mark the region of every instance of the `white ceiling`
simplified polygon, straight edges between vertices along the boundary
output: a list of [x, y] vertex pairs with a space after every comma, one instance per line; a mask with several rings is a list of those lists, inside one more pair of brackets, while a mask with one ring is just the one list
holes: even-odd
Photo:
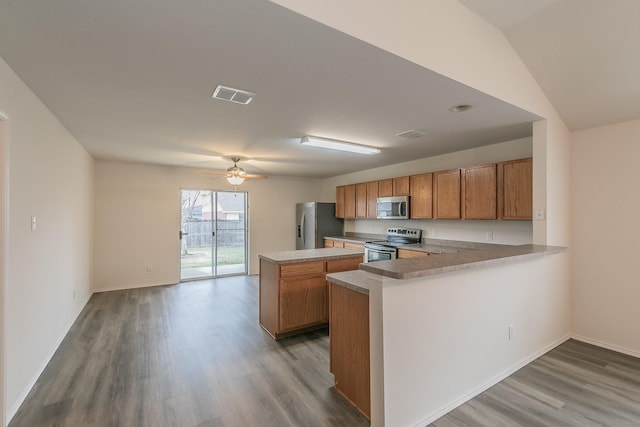
[[502, 30], [570, 129], [578, 130], [640, 118], [640, 0], [459, 0], [465, 5]]
[[[68, 0], [1, 0], [0, 5], [0, 55], [95, 158], [222, 169], [231, 165], [227, 158], [238, 154], [249, 172], [277, 175], [325, 177], [527, 136], [536, 116], [294, 13], [265, 0], [112, 0], [106, 1]], [[640, 1], [604, 0], [597, 1], [461, 0], [477, 12], [500, 25], [572, 129], [600, 125], [603, 113], [589, 111], [613, 96], [601, 82], [616, 67], [598, 60], [579, 70], [558, 60], [570, 60], [586, 46], [578, 39], [587, 33], [582, 24], [573, 30], [575, 17], [603, 12], [593, 4], [618, 2], [635, 11]], [[326, 151], [299, 146], [299, 138], [307, 133], [381, 147], [381, 155], [367, 156]], [[210, 99], [218, 83], [258, 93], [253, 103], [246, 106]], [[620, 111], [639, 118], [637, 83], [623, 106], [620, 98], [602, 108], [619, 118], [606, 117], [606, 122], [626, 120]], [[412, 129], [429, 131], [429, 136], [414, 140], [399, 138], [395, 134]], [[544, 68], [546, 54], [537, 41], [550, 45], [555, 68]], [[476, 108], [464, 113], [450, 113], [447, 108], [460, 103], [472, 103]], [[635, 29], [626, 39], [617, 33], [624, 48], [639, 37]], [[578, 81], [584, 83], [577, 100], [572, 97]], [[577, 43], [571, 51], [564, 47], [565, 40]], [[620, 9], [606, 19], [611, 25]], [[599, 86], [587, 83], [597, 77]]]

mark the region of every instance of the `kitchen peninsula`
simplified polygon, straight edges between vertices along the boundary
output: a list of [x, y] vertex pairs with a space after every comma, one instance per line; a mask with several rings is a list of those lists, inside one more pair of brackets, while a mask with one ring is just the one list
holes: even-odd
[[[421, 426], [429, 424], [445, 413], [499, 381], [568, 338], [570, 333], [568, 317], [569, 293], [566, 287], [566, 249], [539, 245], [494, 245], [432, 240], [409, 249], [417, 251], [433, 251], [433, 246], [439, 244], [448, 250], [436, 255], [362, 264], [359, 270], [326, 275], [331, 287], [331, 332], [335, 331], [333, 321], [352, 315], [353, 306], [364, 313], [358, 326], [352, 319], [351, 341], [366, 349], [359, 349], [360, 360], [352, 367], [340, 365], [356, 360], [347, 353], [343, 360], [331, 353], [332, 370], [336, 376], [336, 387], [362, 412], [370, 416], [372, 426]], [[336, 305], [335, 294], [344, 300], [360, 301], [359, 305]], [[370, 390], [370, 401], [363, 395], [363, 389]]]

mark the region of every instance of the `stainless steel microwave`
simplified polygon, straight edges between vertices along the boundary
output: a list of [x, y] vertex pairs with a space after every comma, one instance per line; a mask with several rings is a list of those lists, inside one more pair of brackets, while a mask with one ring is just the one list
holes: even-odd
[[409, 196], [394, 196], [390, 197], [381, 197], [377, 198], [377, 213], [376, 217], [379, 219], [409, 219]]

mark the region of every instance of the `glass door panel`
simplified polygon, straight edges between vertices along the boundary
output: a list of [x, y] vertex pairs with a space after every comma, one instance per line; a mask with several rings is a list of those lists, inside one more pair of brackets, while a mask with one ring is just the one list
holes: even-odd
[[247, 273], [247, 192], [219, 192], [204, 190], [181, 190], [181, 228], [180, 232], [181, 250], [181, 280], [189, 280]]
[[247, 274], [247, 260], [246, 193], [242, 192], [217, 192], [216, 238], [216, 267], [218, 276], [233, 274]]

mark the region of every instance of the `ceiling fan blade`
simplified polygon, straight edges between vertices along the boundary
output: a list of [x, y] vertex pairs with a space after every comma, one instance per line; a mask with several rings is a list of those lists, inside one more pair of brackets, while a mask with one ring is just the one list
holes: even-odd
[[247, 173], [243, 175], [241, 175], [242, 178], [249, 179], [267, 179], [268, 177], [269, 176], [256, 174]]

